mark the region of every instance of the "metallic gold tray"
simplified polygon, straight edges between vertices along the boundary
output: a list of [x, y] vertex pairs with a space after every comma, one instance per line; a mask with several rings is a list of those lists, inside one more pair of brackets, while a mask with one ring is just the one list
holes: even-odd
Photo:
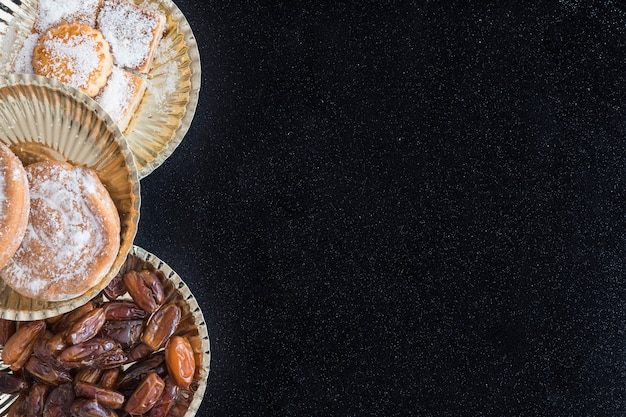
[[[193, 417], [197, 412], [205, 394], [210, 367], [211, 354], [210, 341], [205, 319], [196, 299], [189, 288], [181, 278], [171, 267], [154, 255], [137, 246], [133, 246], [126, 261], [121, 267], [120, 272], [126, 272], [130, 270], [139, 270], [146, 267], [159, 270], [163, 273], [166, 302], [172, 302], [178, 305], [182, 313], [180, 323], [176, 334], [183, 334], [190, 340], [196, 359], [196, 369], [193, 381], [189, 390], [185, 390], [179, 398], [168, 415], [168, 417]], [[0, 416], [6, 415], [9, 407], [18, 395], [0, 394]], [[127, 298], [127, 294], [121, 298]]]
[[[201, 66], [199, 53], [196, 41], [188, 22], [183, 14], [171, 0], [130, 0], [143, 7], [160, 11], [167, 19], [166, 34], [160, 43], [155, 55], [153, 65], [147, 76], [148, 88], [141, 103], [124, 134], [135, 159], [140, 178], [147, 176], [170, 156], [181, 142], [190, 127], [197, 105], [201, 81]], [[0, 0], [0, 73], [11, 73], [14, 61], [26, 38], [32, 30], [36, 12], [37, 0]]]
[[123, 136], [108, 114], [86, 95], [57, 81], [34, 75], [11, 74], [0, 76], [0, 141], [10, 147], [25, 165], [42, 160], [55, 159], [94, 169], [109, 193], [120, 215], [121, 231], [119, 252], [110, 270], [100, 283], [81, 296], [66, 301], [44, 302], [21, 296], [0, 280], [0, 318], [25, 321], [51, 317], [71, 310], [83, 304], [96, 295], [110, 282], [125, 261], [136, 234], [139, 219], [140, 187], [137, 170], [131, 153]]

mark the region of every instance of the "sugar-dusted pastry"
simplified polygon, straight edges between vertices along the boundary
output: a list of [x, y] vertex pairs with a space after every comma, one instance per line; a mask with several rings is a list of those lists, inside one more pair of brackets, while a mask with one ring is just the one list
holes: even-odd
[[33, 51], [32, 66], [36, 74], [56, 79], [82, 91], [91, 97], [95, 97], [106, 82], [112, 70], [113, 60], [109, 44], [100, 31], [80, 23], [73, 22], [69, 23], [61, 23], [48, 29], [45, 33], [40, 35]]
[[4, 266], [14, 254], [19, 247], [25, 233], [28, 220], [29, 209], [30, 203], [27, 177], [23, 165], [16, 155], [5, 145], [0, 142], [0, 267]]
[[76, 22], [85, 24], [94, 27], [101, 0], [38, 0], [36, 13], [34, 27], [37, 32], [42, 33], [51, 27], [63, 22]]
[[147, 83], [142, 77], [114, 65], [112, 73], [106, 85], [100, 92], [95, 99], [108, 113], [122, 132], [126, 129], [145, 92]]
[[115, 63], [121, 67], [144, 73], [149, 71], [156, 47], [163, 34], [165, 27], [165, 17], [157, 12], [143, 8], [124, 0], [104, 0], [97, 18], [97, 27], [104, 35], [110, 44]]
[[51, 301], [66, 300], [81, 295], [100, 282], [109, 271], [118, 253], [120, 244], [120, 218], [112, 199], [94, 171], [88, 168], [76, 167], [64, 162], [44, 161], [25, 166], [29, 182], [30, 208], [28, 224], [24, 237], [18, 250], [4, 268], [0, 270], [0, 275], [9, 286], [22, 295], [38, 300]]

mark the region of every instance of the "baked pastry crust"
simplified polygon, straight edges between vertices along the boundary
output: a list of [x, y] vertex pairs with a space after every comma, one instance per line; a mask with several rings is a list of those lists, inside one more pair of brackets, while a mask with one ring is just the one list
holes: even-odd
[[149, 71], [158, 43], [162, 37], [166, 22], [164, 16], [154, 11], [143, 8], [124, 0], [104, 0], [97, 18], [97, 26], [110, 43], [115, 62], [118, 66], [138, 72], [145, 73]]
[[5, 145], [0, 142], [0, 267], [4, 266], [11, 258], [19, 247], [26, 231], [28, 220], [30, 202], [27, 175], [21, 162], [15, 154]]
[[33, 50], [32, 66], [36, 74], [56, 79], [82, 91], [94, 98], [105, 84], [112, 70], [113, 60], [109, 44], [100, 31], [87, 25], [76, 22], [64, 22], [50, 28], [44, 33], [40, 35]]
[[117, 255], [120, 245], [120, 221], [118, 212], [110, 196], [94, 171], [84, 167], [75, 167], [65, 162], [53, 161], [44, 161], [29, 165], [25, 168], [28, 178], [31, 204], [28, 225], [20, 247], [0, 273], [5, 282], [17, 292], [31, 298], [44, 301], [61, 301], [79, 296], [101, 281], [109, 271]]

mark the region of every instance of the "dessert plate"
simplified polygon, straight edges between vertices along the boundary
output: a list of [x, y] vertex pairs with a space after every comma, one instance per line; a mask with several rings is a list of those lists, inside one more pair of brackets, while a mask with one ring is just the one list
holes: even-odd
[[66, 301], [44, 302], [25, 297], [14, 291], [0, 279], [0, 318], [25, 321], [47, 318], [73, 309], [85, 303], [99, 293], [117, 273], [131, 248], [138, 227], [140, 200], [140, 185], [134, 159], [122, 134], [107, 113], [85, 94], [60, 82], [31, 74], [0, 75], [0, 141], [9, 147], [20, 159], [24, 165], [43, 160], [58, 160], [94, 169], [109, 193], [120, 215], [121, 230], [119, 251], [110, 270], [98, 284], [81, 296]]
[[[201, 80], [201, 66], [197, 43], [188, 22], [183, 14], [171, 0], [130, 0], [139, 6], [161, 12], [166, 18], [166, 31], [158, 46], [151, 69], [147, 75], [148, 86], [145, 94], [128, 127], [124, 133], [138, 169], [140, 179], [147, 176], [170, 156], [181, 142], [190, 127], [196, 109]], [[0, 0], [0, 73], [13, 73], [13, 63], [25, 40], [32, 30], [36, 14], [37, 0]]]

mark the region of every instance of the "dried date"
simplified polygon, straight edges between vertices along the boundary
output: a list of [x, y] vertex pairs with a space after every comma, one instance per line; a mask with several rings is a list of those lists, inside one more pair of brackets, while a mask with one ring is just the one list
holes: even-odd
[[127, 361], [127, 356], [118, 343], [109, 338], [99, 337], [74, 345], [70, 346], [63, 350], [59, 356], [60, 361], [67, 367], [72, 368], [91, 367], [89, 366], [99, 367], [103, 369], [115, 367]]
[[97, 307], [95, 301], [91, 300], [90, 301], [63, 315], [61, 319], [55, 322], [51, 330], [55, 333], [61, 333], [67, 331], [74, 323], [78, 319]]
[[93, 309], [76, 320], [69, 329], [66, 339], [66, 343], [73, 345], [84, 342], [96, 336], [104, 324], [106, 319], [105, 313], [102, 308], [95, 308]]
[[47, 341], [46, 344], [46, 348], [50, 354], [54, 355], [58, 355], [62, 351], [68, 346], [65, 340], [66, 338], [64, 333], [53, 334]]
[[6, 417], [25, 417], [25, 412], [27, 392], [23, 390], [15, 400], [10, 406], [7, 411]]
[[76, 396], [90, 399], [94, 399], [98, 401], [98, 403], [110, 408], [115, 409], [121, 408], [125, 399], [123, 395], [116, 391], [85, 382], [77, 381], [74, 385], [74, 389]]
[[143, 329], [143, 321], [139, 320], [113, 320], [111, 321], [107, 321], [101, 329], [100, 336], [108, 337], [118, 342], [123, 349], [133, 348], [140, 340]]
[[75, 397], [74, 390], [71, 383], [66, 383], [53, 389], [48, 395], [45, 404], [43, 414], [44, 417], [69, 417], [71, 414], [70, 409]]
[[120, 374], [120, 367], [109, 369], [103, 372], [101, 378], [100, 376], [99, 384], [102, 388], [113, 389], [117, 384], [118, 379]]
[[119, 272], [109, 283], [103, 290], [105, 297], [112, 301], [116, 299], [126, 293], [127, 291], [126, 287], [123, 280], [122, 276]]
[[163, 287], [157, 276], [153, 273], [147, 270], [143, 270], [139, 272], [135, 271], [129, 271], [123, 275], [123, 280], [128, 292], [136, 304], [149, 313], [155, 312], [162, 305], [164, 298], [164, 294]]
[[186, 338], [179, 336], [173, 336], [168, 342], [165, 349], [165, 360], [169, 373], [176, 384], [182, 388], [188, 388], [192, 382], [195, 371], [195, 362], [194, 353], [191, 345]]
[[118, 388], [122, 390], [134, 389], [144, 377], [148, 373], [152, 371], [156, 373], [158, 368], [164, 365], [165, 357], [164, 352], [154, 354], [147, 358], [137, 362], [132, 365], [119, 377]]
[[55, 386], [72, 381], [72, 377], [68, 370], [55, 367], [48, 363], [44, 362], [37, 357], [33, 355], [28, 360], [25, 365], [25, 369], [31, 374], [51, 386]]
[[103, 304], [103, 308], [105, 313], [106, 319], [110, 321], [115, 320], [143, 320], [146, 315], [146, 311], [139, 307], [136, 303], [127, 301], [116, 301]]
[[59, 340], [59, 335], [53, 335], [50, 331], [46, 331], [36, 342], [33, 349], [33, 355], [45, 363], [61, 369], [63, 366], [58, 359], [58, 355], [66, 346], [62, 340]]
[[82, 381], [91, 383], [95, 383], [100, 380], [102, 373], [103, 375], [103, 370], [96, 368], [84, 368], [77, 371], [75, 378], [76, 381]]
[[28, 387], [28, 383], [24, 379], [19, 377], [16, 375], [6, 372], [0, 372], [0, 393], [7, 394], [16, 394]]
[[158, 349], [174, 334], [181, 316], [180, 309], [174, 304], [167, 304], [160, 309], [151, 316], [147, 323], [142, 336], [142, 342], [149, 346], [154, 350]]
[[47, 395], [48, 390], [48, 386], [44, 384], [34, 384], [30, 389], [28, 394], [26, 398], [25, 411], [26, 417], [42, 417]]
[[164, 380], [165, 386], [161, 395], [159, 399], [155, 404], [149, 411], [148, 417], [166, 417], [168, 413], [172, 407], [176, 399], [178, 394], [179, 388], [174, 382], [171, 377], [166, 377]]
[[112, 410], [98, 403], [98, 401], [94, 399], [90, 399], [76, 398], [72, 403], [70, 407], [70, 411], [72, 416], [77, 417], [117, 417], [116, 413]]
[[134, 361], [138, 361], [147, 357], [154, 352], [154, 349], [144, 343], [139, 342], [136, 346], [132, 348], [129, 354], [129, 360]]
[[154, 372], [150, 372], [135, 390], [126, 403], [124, 409], [127, 412], [132, 415], [141, 415], [147, 413], [156, 403], [160, 397], [165, 387], [164, 380]]
[[46, 329], [46, 322], [41, 320], [26, 323], [20, 327], [9, 339], [6, 343], [2, 352], [2, 360], [4, 364], [9, 365], [11, 369], [15, 371], [21, 368], [33, 351], [37, 339], [43, 335]]
[[16, 330], [16, 325], [15, 321], [8, 320], [4, 319], [0, 319], [0, 345], [5, 345], [8, 340], [13, 334]]

